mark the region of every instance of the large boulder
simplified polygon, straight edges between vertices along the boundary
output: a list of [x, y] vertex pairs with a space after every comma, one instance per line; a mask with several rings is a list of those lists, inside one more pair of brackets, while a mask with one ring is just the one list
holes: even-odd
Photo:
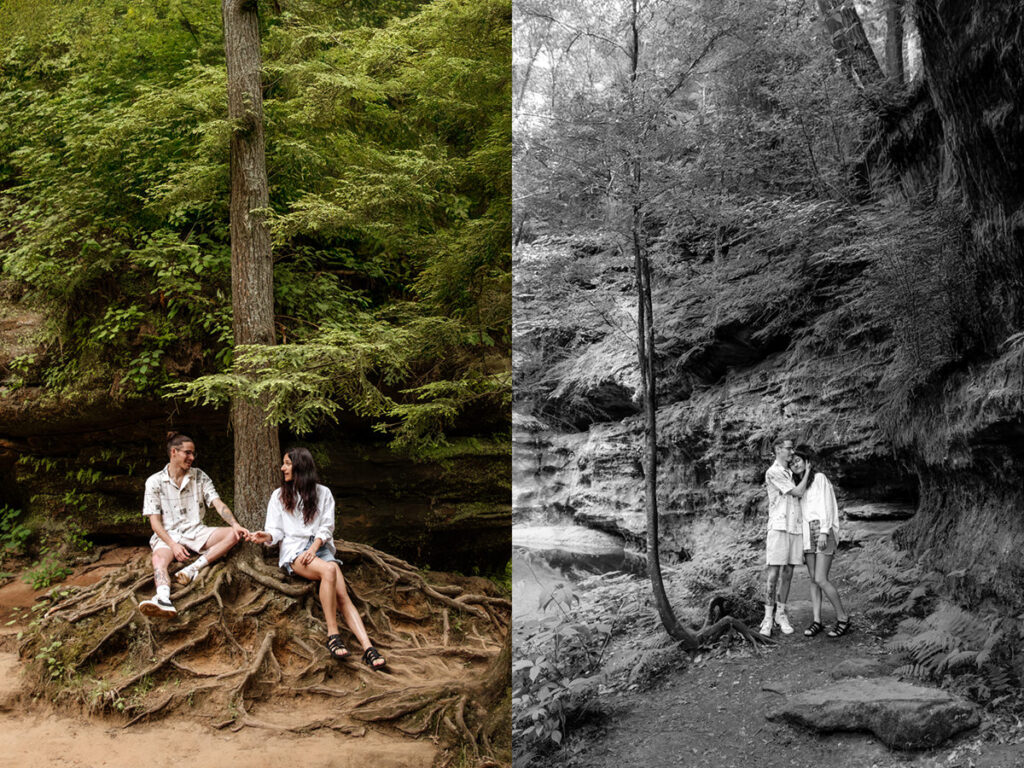
[[769, 720], [788, 722], [822, 732], [845, 731], [869, 731], [890, 748], [919, 749], [935, 747], [959, 732], [979, 726], [980, 718], [977, 708], [966, 700], [942, 690], [909, 684], [890, 677], [873, 679], [847, 679], [826, 687], [804, 692], [791, 697], [767, 715]]

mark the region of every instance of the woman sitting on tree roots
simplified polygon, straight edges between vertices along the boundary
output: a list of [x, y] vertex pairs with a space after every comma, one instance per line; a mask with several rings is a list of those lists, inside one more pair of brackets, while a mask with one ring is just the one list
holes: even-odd
[[800, 500], [803, 523], [804, 557], [812, 583], [811, 590], [813, 621], [804, 632], [805, 637], [813, 637], [824, 629], [821, 621], [822, 593], [827, 597], [835, 609], [837, 622], [826, 634], [830, 637], [840, 637], [850, 631], [851, 622], [835, 586], [829, 581], [828, 576], [837, 547], [839, 528], [838, 507], [833, 487], [827, 477], [820, 472], [807, 467], [813, 453], [808, 445], [797, 445], [791, 464], [795, 482], [799, 482], [805, 470], [810, 472], [805, 492]]
[[319, 597], [325, 615], [328, 633], [326, 646], [334, 659], [341, 660], [350, 655], [343, 644], [338, 630], [337, 611], [339, 606], [348, 626], [363, 648], [363, 661], [373, 669], [382, 669], [387, 661], [371, 643], [359, 613], [348, 595], [333, 539], [335, 501], [329, 489], [319, 484], [313, 457], [307, 449], [299, 447], [286, 450], [282, 465], [283, 481], [281, 487], [274, 491], [269, 502], [264, 530], [251, 534], [252, 541], [272, 546], [280, 542], [279, 566], [310, 580], [320, 582]]

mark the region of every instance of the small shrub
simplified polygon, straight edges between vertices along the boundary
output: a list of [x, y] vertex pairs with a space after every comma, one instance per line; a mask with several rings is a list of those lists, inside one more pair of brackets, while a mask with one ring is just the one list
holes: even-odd
[[25, 546], [32, 533], [31, 529], [17, 519], [22, 512], [5, 505], [0, 507], [0, 561], [6, 554], [23, 554]]
[[58, 560], [56, 556], [43, 550], [42, 555], [23, 576], [24, 581], [32, 586], [34, 590], [44, 589], [54, 583], [63, 580], [72, 572], [68, 566]]

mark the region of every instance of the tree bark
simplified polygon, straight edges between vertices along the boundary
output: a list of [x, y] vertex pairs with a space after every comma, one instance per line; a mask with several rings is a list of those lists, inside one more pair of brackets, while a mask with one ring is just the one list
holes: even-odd
[[818, 0], [818, 5], [827, 36], [840, 61], [857, 84], [862, 88], [880, 83], [884, 78], [883, 73], [865, 32], [860, 18], [851, 0]]
[[886, 68], [889, 81], [896, 85], [904, 85], [905, 79], [903, 49], [904, 38], [903, 15], [904, 0], [886, 0]]
[[[232, 302], [235, 345], [274, 345], [273, 267], [270, 236], [263, 213], [269, 206], [263, 117], [260, 42], [256, 1], [248, 0], [223, 0], [222, 6], [227, 70], [229, 117], [235, 125], [230, 138], [230, 219], [232, 266]], [[262, 527], [266, 502], [277, 483], [280, 455], [277, 428], [265, 425], [263, 409], [255, 404], [238, 399], [233, 403], [231, 416], [234, 433], [234, 512], [240, 523], [250, 529]]]
[[[679, 622], [667, 597], [660, 567], [660, 546], [657, 492], [658, 483], [656, 375], [654, 364], [655, 354], [650, 262], [643, 235], [642, 170], [642, 148], [639, 137], [632, 137], [636, 142], [630, 162], [631, 201], [630, 218], [630, 233], [637, 287], [637, 345], [645, 423], [644, 471], [648, 569], [655, 603], [664, 627], [670, 636], [683, 642], [688, 649], [694, 650], [699, 646], [698, 637]], [[630, 51], [631, 110], [635, 118], [638, 94], [636, 86], [639, 58], [638, 0], [631, 0]]]

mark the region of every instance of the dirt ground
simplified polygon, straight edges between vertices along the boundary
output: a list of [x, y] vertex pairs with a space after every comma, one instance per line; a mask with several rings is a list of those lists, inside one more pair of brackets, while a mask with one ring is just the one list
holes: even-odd
[[[1001, 744], [983, 734], [1007, 729], [986, 714], [981, 729], [955, 739], [938, 749], [919, 752], [891, 752], [868, 734], [850, 733], [823, 735], [768, 721], [765, 715], [788, 694], [828, 685], [833, 666], [847, 658], [877, 659], [891, 669], [898, 662], [884, 647], [882, 639], [867, 632], [862, 623], [851, 635], [831, 640], [824, 632], [812, 639], [803, 638], [802, 631], [812, 620], [807, 573], [802, 567], [795, 572], [790, 599], [790, 613], [796, 632], [790, 636], [774, 635], [780, 645], [760, 652], [738, 647], [725, 656], [715, 655], [661, 670], [649, 688], [610, 695], [601, 702], [603, 714], [568, 740], [558, 762], [572, 768], [601, 768], [681, 766], [692, 768], [817, 768], [1024, 768], [1024, 735], [1017, 727], [1015, 743]], [[835, 578], [856, 623], [863, 607], [837, 564]], [[835, 620], [827, 602], [822, 614], [827, 626]]]
[[[18, 632], [30, 618], [30, 608], [39, 594], [18, 578], [0, 586], [0, 768], [39, 766], [70, 768], [131, 768], [157, 760], [163, 764], [172, 759], [192, 768], [214, 768], [243, 763], [250, 768], [279, 768], [300, 762], [325, 768], [361, 768], [369, 764], [377, 768], [428, 768], [439, 752], [430, 740], [404, 737], [368, 727], [361, 736], [323, 729], [304, 736], [249, 727], [235, 733], [177, 717], [125, 728], [115, 720], [57, 710], [46, 701], [33, 700], [22, 691], [21, 667], [16, 654]], [[80, 569], [64, 583], [84, 585], [97, 580], [133, 554], [129, 548], [106, 553], [101, 561], [88, 569]], [[269, 721], [287, 725], [289, 718], [303, 715], [299, 700], [286, 711], [260, 713]]]

